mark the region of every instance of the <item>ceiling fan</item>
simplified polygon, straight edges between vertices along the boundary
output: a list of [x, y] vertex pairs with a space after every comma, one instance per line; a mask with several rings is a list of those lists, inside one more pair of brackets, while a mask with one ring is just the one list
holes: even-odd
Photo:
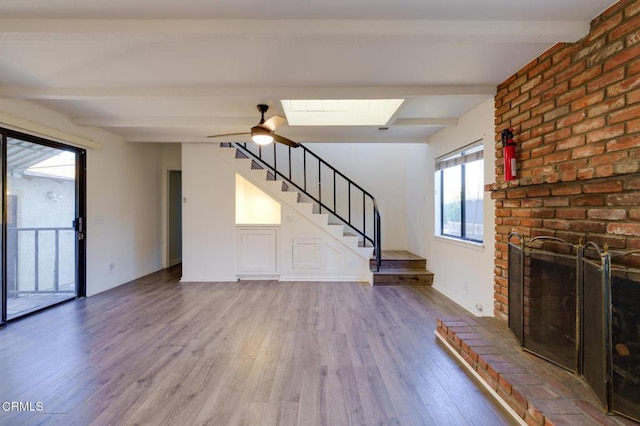
[[221, 134], [206, 136], [209, 138], [213, 138], [244, 135], [251, 135], [252, 140], [257, 144], [262, 145], [266, 145], [272, 142], [276, 142], [284, 144], [288, 146], [296, 148], [299, 144], [282, 136], [275, 134], [274, 130], [285, 122], [286, 118], [278, 115], [274, 115], [265, 121], [264, 114], [268, 111], [269, 106], [264, 104], [260, 104], [256, 106], [261, 115], [261, 119], [259, 123], [251, 128], [250, 132]]

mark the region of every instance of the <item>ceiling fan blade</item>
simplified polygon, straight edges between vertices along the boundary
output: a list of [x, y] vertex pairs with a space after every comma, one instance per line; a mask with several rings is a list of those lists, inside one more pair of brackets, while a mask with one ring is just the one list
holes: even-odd
[[278, 115], [274, 115], [271, 117], [263, 123], [262, 122], [261, 126], [266, 128], [272, 132], [286, 121], [286, 118], [283, 117]]
[[227, 137], [230, 136], [249, 135], [252, 133], [247, 132], [243, 132], [241, 133], [232, 133], [224, 134], [210, 135], [206, 137], [208, 138]]
[[284, 137], [273, 133], [273, 137], [274, 141], [291, 147], [296, 148], [300, 146], [300, 144]]

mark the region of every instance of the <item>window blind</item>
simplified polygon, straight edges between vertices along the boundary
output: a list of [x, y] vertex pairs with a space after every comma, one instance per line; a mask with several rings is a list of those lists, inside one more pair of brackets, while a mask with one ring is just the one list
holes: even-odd
[[483, 139], [479, 140], [437, 158], [436, 159], [436, 170], [440, 170], [462, 164], [478, 160], [483, 158]]

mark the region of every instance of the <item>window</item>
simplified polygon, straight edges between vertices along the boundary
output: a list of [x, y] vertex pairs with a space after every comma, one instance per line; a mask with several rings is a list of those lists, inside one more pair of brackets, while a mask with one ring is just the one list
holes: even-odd
[[484, 179], [483, 146], [482, 141], [480, 140], [436, 159], [435, 191], [436, 195], [436, 230], [439, 235], [449, 237], [476, 242], [483, 242], [483, 187]]

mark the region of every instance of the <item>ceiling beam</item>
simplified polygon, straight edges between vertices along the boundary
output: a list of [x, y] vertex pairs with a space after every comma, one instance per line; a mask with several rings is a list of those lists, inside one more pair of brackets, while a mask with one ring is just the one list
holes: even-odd
[[84, 148], [102, 150], [102, 143], [86, 137], [73, 134], [50, 127], [0, 111], [0, 124], [4, 127], [34, 135], [51, 139], [64, 143]]
[[534, 42], [574, 42], [588, 33], [589, 22], [561, 21], [498, 21], [476, 20], [160, 20], [128, 19], [0, 19], [0, 40], [87, 40], [85, 39], [148, 42], [224, 36], [252, 37], [256, 35], [270, 37], [315, 36], [419, 36], [439, 41], [502, 42], [510, 43]]
[[98, 99], [173, 97], [191, 98], [244, 97], [255, 99], [399, 99], [418, 98], [432, 96], [479, 95], [494, 96], [496, 92], [496, 85], [445, 85], [334, 87], [240, 87], [218, 86], [186, 87], [154, 87], [150, 88], [120, 87], [62, 87], [0, 86], [0, 97], [19, 99], [48, 100], [75, 100]]
[[[80, 126], [105, 127], [108, 128], [130, 128], [149, 127], [153, 128], [192, 127], [199, 127], [228, 126], [232, 127], [249, 126], [254, 125], [256, 121], [256, 117], [157, 117], [131, 117], [84, 116], [71, 118], [73, 124]], [[398, 118], [390, 125], [397, 126], [453, 127], [458, 124], [458, 119], [454, 118]]]
[[[418, 137], [390, 137], [382, 135], [372, 135], [374, 136], [350, 137], [333, 137], [311, 136], [303, 139], [299, 138], [294, 139], [301, 143], [372, 143], [411, 143], [422, 144], [428, 142], [428, 136]], [[207, 144], [222, 142], [222, 140], [203, 137], [189, 136], [180, 137], [172, 136], [155, 135], [151, 138], [144, 135], [132, 135], [123, 137], [124, 142], [139, 143], [209, 143]], [[243, 142], [250, 142], [250, 138], [246, 138]]]
[[137, 128], [141, 127], [162, 128], [204, 127], [221, 126], [230, 126], [234, 127], [245, 126], [249, 127], [255, 125], [260, 116], [254, 116], [248, 117], [173, 117], [133, 117], [129, 116], [125, 117], [92, 116], [72, 117], [71, 119], [72, 123], [78, 126], [85, 126], [115, 128]]
[[397, 118], [392, 125], [411, 126], [441, 127], [454, 127], [458, 125], [458, 118]]

